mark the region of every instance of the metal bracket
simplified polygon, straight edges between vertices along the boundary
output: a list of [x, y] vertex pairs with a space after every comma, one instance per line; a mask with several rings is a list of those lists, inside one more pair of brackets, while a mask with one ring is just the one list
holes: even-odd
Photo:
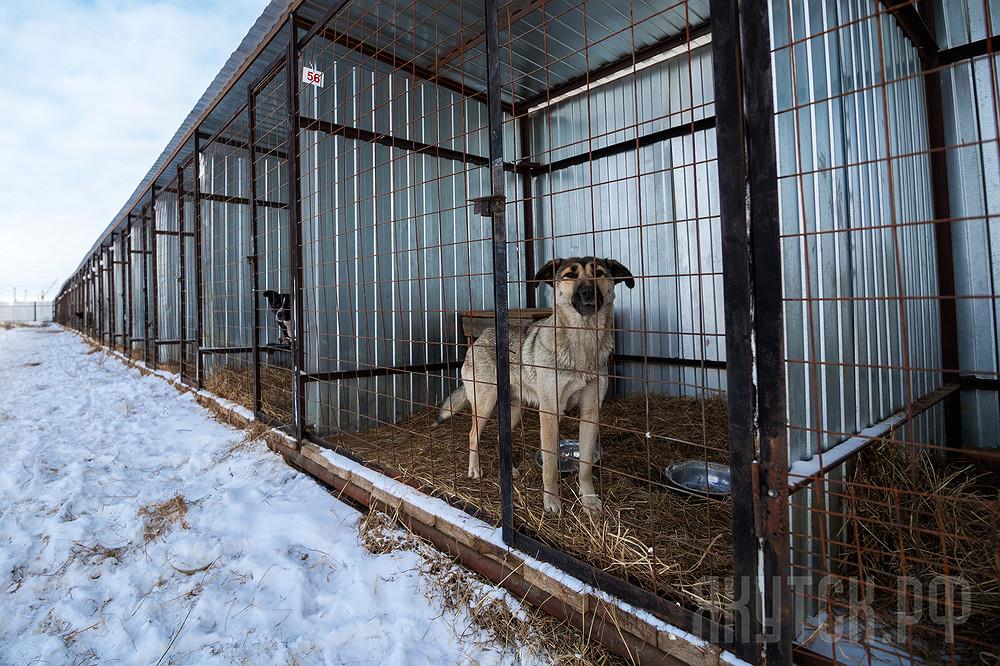
[[506, 197], [503, 195], [496, 195], [494, 196], [488, 196], [470, 199], [469, 201], [473, 206], [474, 212], [484, 217], [491, 217], [497, 212], [502, 211], [506, 203]]

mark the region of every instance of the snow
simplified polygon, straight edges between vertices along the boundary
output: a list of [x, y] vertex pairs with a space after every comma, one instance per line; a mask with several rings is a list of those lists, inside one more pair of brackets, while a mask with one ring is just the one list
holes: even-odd
[[[0, 598], [0, 663], [289, 664], [531, 663], [544, 661], [524, 648], [515, 653], [492, 647], [484, 633], [468, 626], [467, 616], [444, 611], [432, 598], [419, 572], [423, 556], [407, 550], [374, 557], [362, 548], [357, 537], [358, 511], [340, 502], [306, 476], [294, 471], [259, 443], [239, 447], [243, 434], [210, 418], [189, 393], [183, 395], [156, 376], [143, 376], [101, 353], [87, 354], [88, 346], [76, 335], [50, 327], [0, 330], [0, 447], [5, 455], [0, 470], [0, 574], [6, 578]], [[180, 494], [189, 506], [183, 521], [146, 543], [139, 508], [168, 500]]]

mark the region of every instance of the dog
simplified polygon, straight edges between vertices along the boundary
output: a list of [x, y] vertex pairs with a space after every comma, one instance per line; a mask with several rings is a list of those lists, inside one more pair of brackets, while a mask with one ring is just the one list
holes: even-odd
[[[580, 406], [580, 442], [579, 487], [581, 502], [587, 511], [598, 512], [603, 506], [593, 486], [593, 463], [598, 434], [598, 413], [608, 387], [608, 366], [614, 345], [613, 312], [616, 285], [622, 282], [633, 289], [636, 281], [629, 269], [616, 260], [590, 257], [574, 257], [549, 261], [534, 276], [535, 283], [551, 285], [555, 292], [553, 315], [527, 325], [510, 327], [510, 356], [511, 428], [518, 424], [523, 406], [537, 406], [540, 412], [543, 473], [543, 507], [546, 513], [560, 515], [558, 453], [559, 419], [569, 407]], [[481, 478], [479, 447], [481, 434], [497, 402], [495, 354], [496, 346], [496, 329], [486, 329], [467, 353], [462, 369], [462, 385], [441, 404], [437, 420], [438, 425], [466, 406], [472, 409], [473, 422], [469, 437], [469, 478]]]
[[270, 308], [274, 314], [281, 333], [276, 345], [290, 345], [292, 340], [290, 325], [292, 319], [291, 300], [291, 295], [286, 293], [281, 293], [271, 290], [265, 290], [263, 295], [267, 301]]

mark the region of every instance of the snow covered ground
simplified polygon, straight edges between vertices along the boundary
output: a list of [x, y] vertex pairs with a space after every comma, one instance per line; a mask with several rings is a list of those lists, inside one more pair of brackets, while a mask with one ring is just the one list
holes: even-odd
[[4, 580], [0, 601], [0, 664], [190, 664], [199, 663], [296, 664], [405, 664], [528, 663], [545, 660], [522, 649], [517, 654], [497, 649], [463, 612], [445, 610], [427, 592], [422, 555], [404, 550], [374, 557], [359, 544], [357, 526], [361, 515], [285, 464], [260, 443], [242, 443], [245, 434], [214, 421], [190, 396], [90, 349], [77, 335], [52, 327], [0, 330], [0, 577]]

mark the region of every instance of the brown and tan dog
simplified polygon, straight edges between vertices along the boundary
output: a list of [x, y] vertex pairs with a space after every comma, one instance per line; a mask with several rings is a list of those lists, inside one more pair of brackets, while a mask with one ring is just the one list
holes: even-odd
[[[555, 514], [561, 513], [558, 460], [559, 419], [569, 407], [580, 406], [580, 445], [579, 488], [581, 503], [587, 510], [600, 511], [602, 504], [594, 489], [592, 470], [598, 434], [598, 412], [608, 387], [608, 363], [614, 344], [613, 317], [614, 288], [620, 281], [633, 288], [636, 281], [627, 267], [615, 260], [588, 257], [549, 260], [536, 274], [535, 281], [553, 286], [555, 294], [555, 306], [551, 316], [526, 326], [509, 326], [510, 352], [511, 423], [514, 428], [520, 420], [522, 406], [537, 406], [540, 412], [544, 511]], [[497, 402], [495, 351], [496, 343], [495, 329], [487, 329], [475, 342], [466, 357], [462, 370], [463, 385], [444, 402], [438, 416], [438, 424], [466, 406], [472, 407], [473, 423], [469, 437], [469, 477], [480, 478], [479, 444], [482, 431]]]

